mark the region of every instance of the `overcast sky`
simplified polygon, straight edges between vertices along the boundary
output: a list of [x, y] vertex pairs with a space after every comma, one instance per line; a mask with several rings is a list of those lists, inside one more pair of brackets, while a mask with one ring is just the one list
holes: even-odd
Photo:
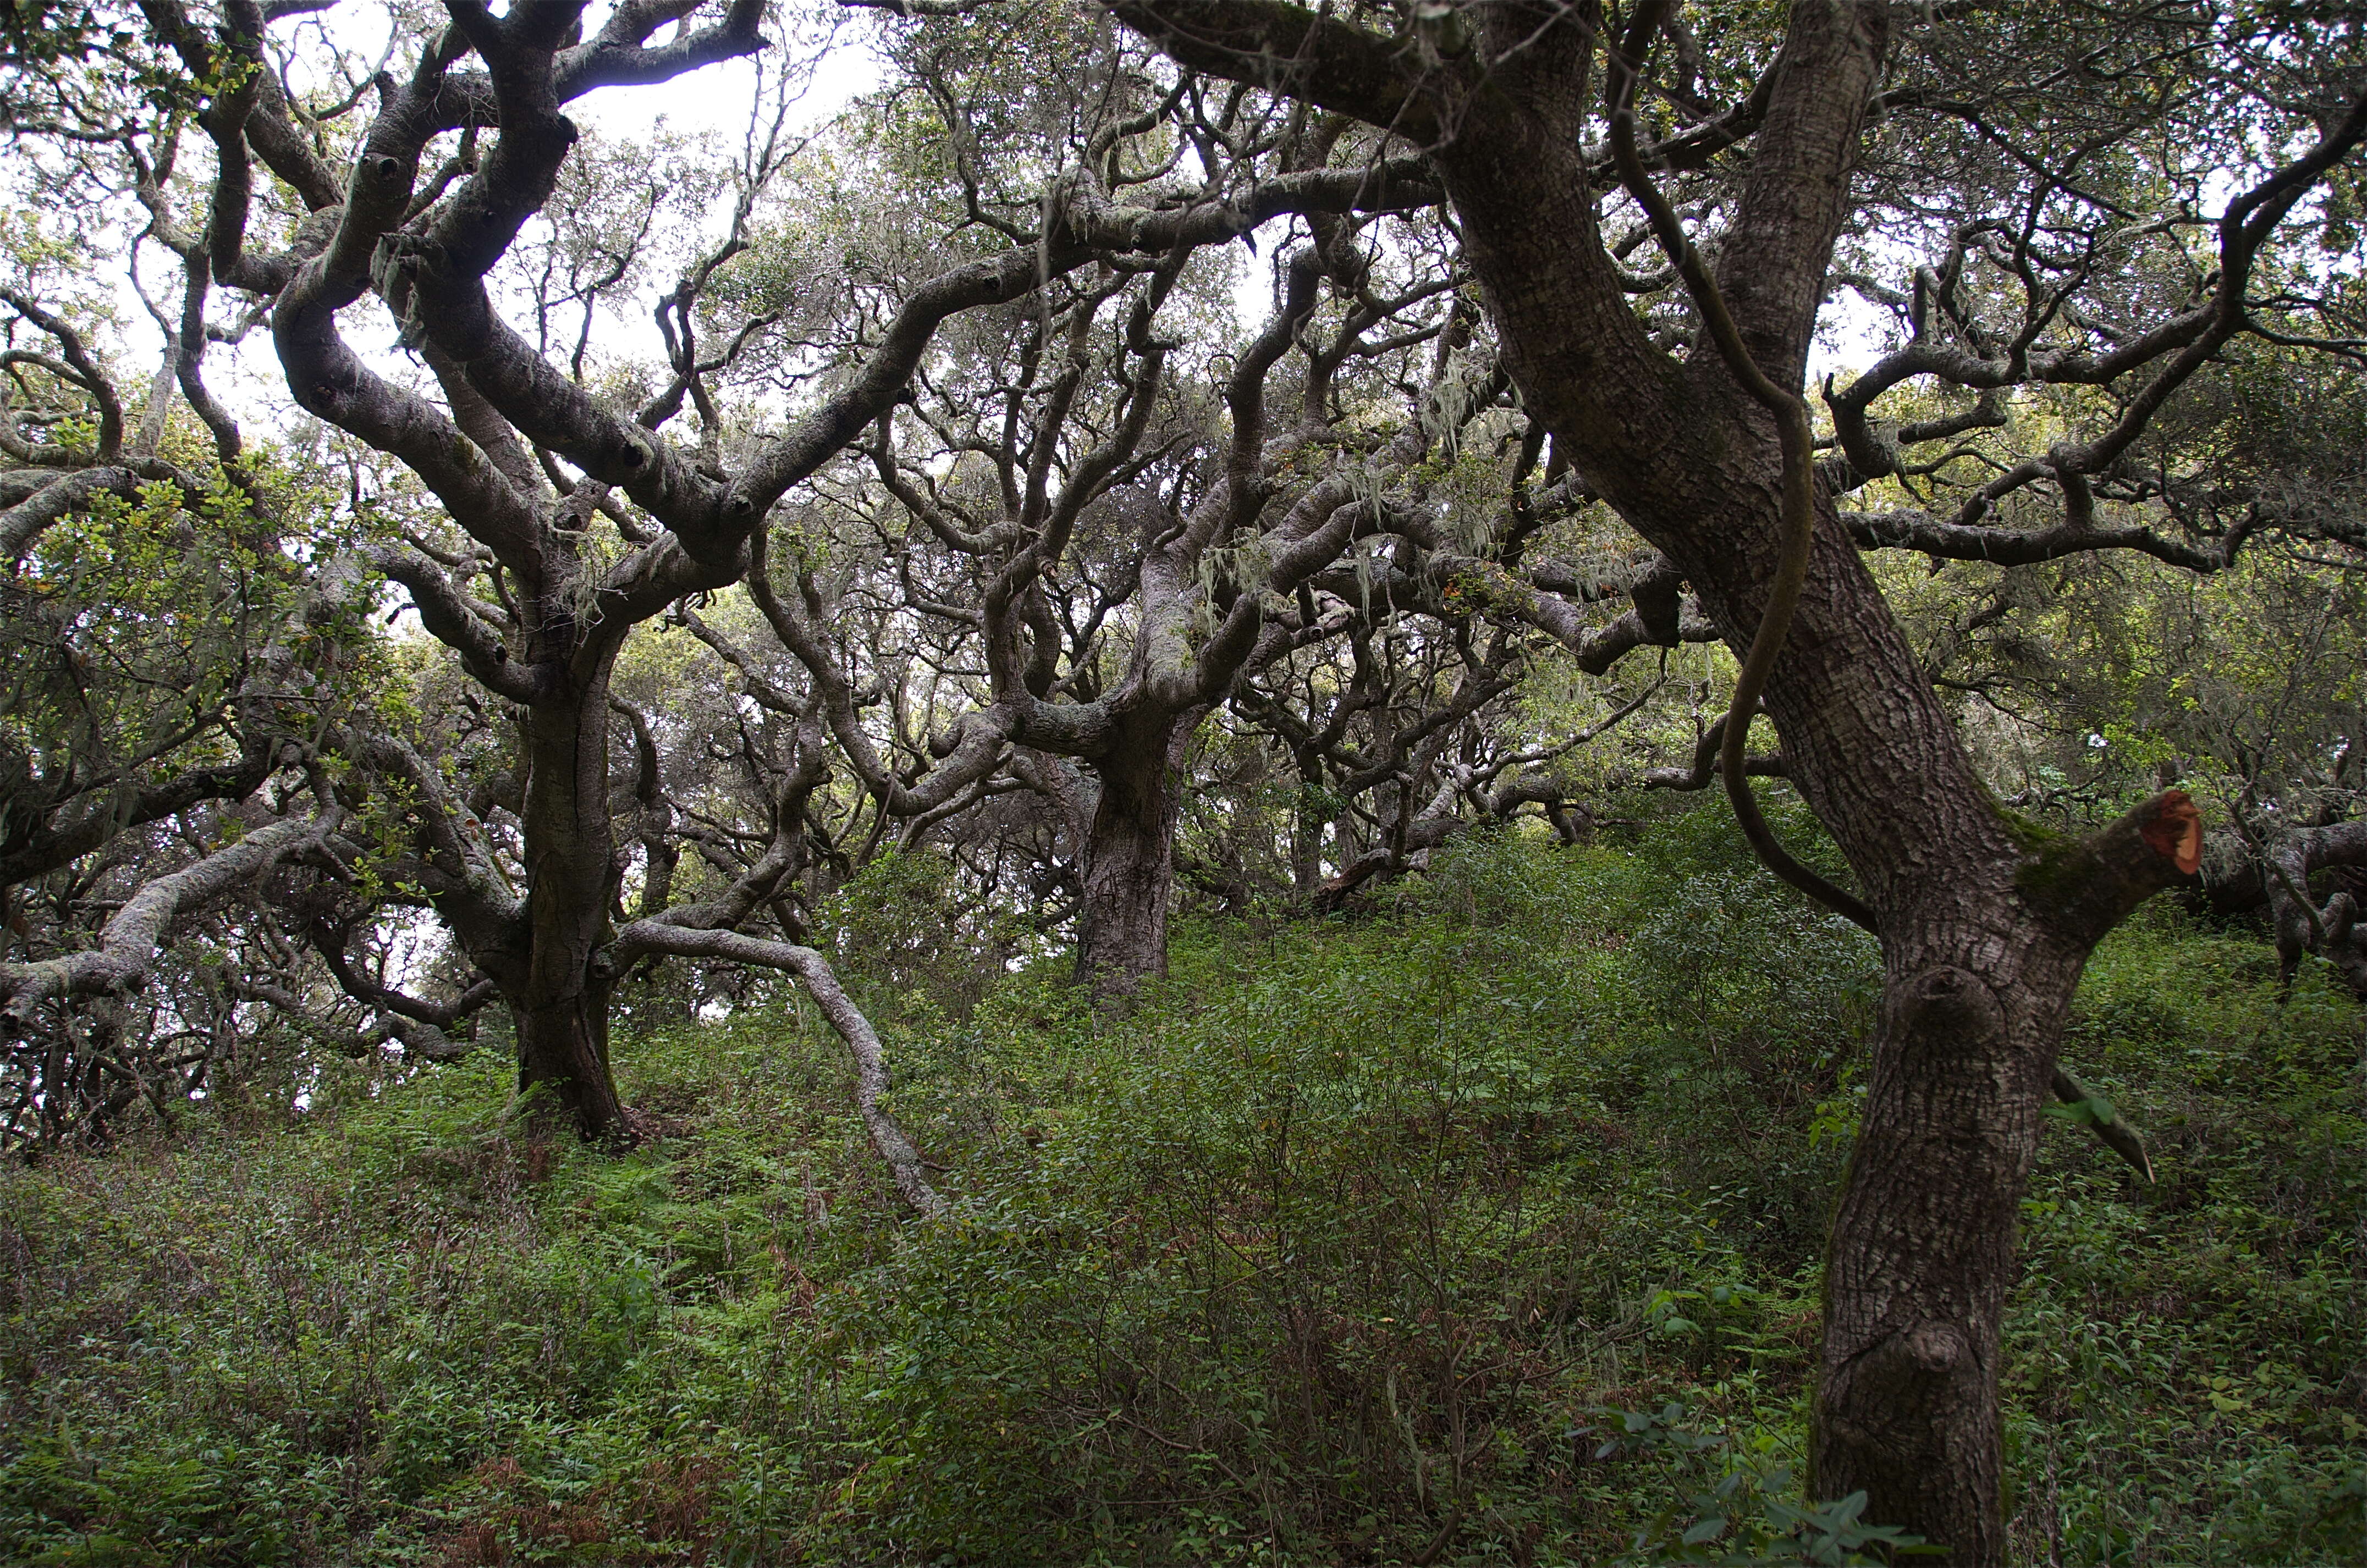
[[[669, 83], [650, 86], [604, 88], [572, 102], [567, 112], [583, 129], [611, 141], [647, 143], [660, 130], [713, 137], [719, 158], [737, 152], [761, 86], [757, 62], [740, 59], [711, 65]], [[815, 130], [883, 80], [883, 63], [870, 46], [871, 17], [850, 12], [809, 76], [791, 117], [793, 131]], [[266, 332], [255, 332], [240, 347], [210, 354], [208, 381], [257, 434], [279, 423], [289, 407]], [[317, 28], [343, 49], [372, 63], [386, 51], [391, 22], [385, 7], [350, 2], [274, 33], [304, 55], [302, 32]], [[673, 279], [660, 272], [640, 298], [606, 311], [595, 331], [595, 351], [604, 361], [660, 359], [663, 349], [651, 314], [656, 290]], [[394, 326], [373, 298], [346, 312], [347, 338], [383, 374], [416, 386], [424, 379], [417, 367], [393, 346]], [[1818, 349], [1811, 370], [1812, 384], [1837, 362], [1863, 364], [1872, 355], [1883, 321], [1852, 296], [1833, 307], [1842, 322], [1838, 355]], [[1239, 250], [1235, 301], [1242, 321], [1258, 321], [1270, 305], [1269, 266]], [[128, 289], [119, 305], [135, 366], [161, 350], [161, 334]], [[1285, 220], [1257, 235], [1259, 258], [1273, 256]], [[587, 11], [585, 31], [594, 32], [605, 21], [609, 6], [601, 2]], [[307, 81], [298, 73], [297, 89], [343, 93], [343, 84]], [[728, 218], [728, 199], [710, 211], [707, 224], [718, 235]], [[769, 51], [766, 69], [778, 71], [783, 53]], [[152, 256], [149, 273], [160, 276], [160, 254]], [[778, 42], [782, 30], [776, 21], [766, 30]], [[144, 378], [127, 366], [127, 380]], [[810, 56], [812, 44], [791, 46]]]

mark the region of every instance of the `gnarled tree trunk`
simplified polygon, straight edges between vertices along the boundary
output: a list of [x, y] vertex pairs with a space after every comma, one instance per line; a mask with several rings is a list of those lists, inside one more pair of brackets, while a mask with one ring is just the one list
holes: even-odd
[[523, 731], [527, 765], [521, 812], [531, 894], [527, 913], [528, 948], [523, 964], [506, 966], [511, 982], [504, 989], [516, 1028], [519, 1092], [538, 1095], [538, 1114], [555, 1122], [563, 1114], [587, 1140], [620, 1135], [625, 1130], [623, 1110], [610, 1070], [606, 1040], [610, 980], [595, 968], [595, 957], [609, 940], [618, 870], [608, 803], [606, 677], [605, 670], [581, 689], [549, 699], [529, 710]]
[[[1997, 1379], [2001, 1304], [2014, 1277], [2014, 1226], [2066, 1009], [2088, 950], [2138, 899], [2190, 869], [2199, 831], [2191, 802], [2169, 795], [2093, 840], [2039, 845], [1995, 807], [1870, 573], [1819, 490], [1806, 581], [1764, 698], [1795, 783], [1841, 846], [1883, 937], [1886, 980], [1863, 1135], [1831, 1235], [1815, 1489], [1829, 1497], [1864, 1488], [1872, 1518], [1918, 1530], [1965, 1564], [2000, 1562], [2004, 1544]], [[1591, 73], [1605, 40], [1593, 8], [1459, 7], [1453, 22], [1472, 30], [1432, 59], [1346, 22], [1252, 0], [1105, 0], [1184, 62], [1287, 91], [1431, 146], [1525, 406], [1590, 486], [1670, 558], [1738, 656], [1752, 645], [1784, 545], [1784, 468], [1774, 414], [1723, 348], [1672, 359], [1639, 323], [1603, 247], [1589, 165]], [[1796, 395], [1890, 23], [1884, 0], [1800, 0], [1792, 8], [1716, 277], [1693, 292], [1722, 297], [1741, 353], [1777, 396]], [[1666, 7], [1630, 8], [1638, 51]]]
[[512, 1014], [516, 1034], [518, 1087], [521, 1096], [533, 1096], [538, 1120], [557, 1125], [563, 1117], [587, 1140], [615, 1135], [623, 1126], [622, 1108], [609, 1070], [606, 1021], [608, 999], [606, 985], [586, 983], [570, 996], [538, 1005], [513, 1005]]
[[1196, 706], [1179, 712], [1138, 712], [1123, 722], [1117, 741], [1091, 764], [1101, 786], [1090, 832], [1078, 952], [1078, 978], [1104, 998], [1130, 995], [1144, 979], [1166, 974], [1167, 915], [1175, 880], [1175, 840], [1188, 748], [1206, 708]]

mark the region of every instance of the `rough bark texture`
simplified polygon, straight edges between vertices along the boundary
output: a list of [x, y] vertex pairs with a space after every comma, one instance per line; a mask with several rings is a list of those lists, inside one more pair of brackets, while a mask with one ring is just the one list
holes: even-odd
[[1863, 1122], [1834, 1224], [1828, 1260], [1825, 1337], [1815, 1432], [1816, 1488], [1828, 1496], [1865, 1490], [1871, 1517], [1909, 1522], [1918, 1532], [1953, 1547], [1954, 1561], [2001, 1561], [2001, 1437], [1996, 1362], [2004, 1298], [2015, 1275], [2014, 1224], [2037, 1146], [2042, 1092], [2078, 967], [2078, 957], [2028, 938], [2025, 922], [2001, 899], [1922, 919], [1909, 939], [1886, 944], [1886, 988]]
[[1932, 882], [1923, 903], [1885, 914], [1886, 988], [1862, 1128], [1836, 1215], [1828, 1256], [1825, 1339], [1814, 1437], [1818, 1490], [1830, 1496], [1864, 1489], [1872, 1516], [1908, 1522], [1964, 1562], [2003, 1562], [2002, 1452], [1997, 1361], [2004, 1300], [2018, 1272], [2014, 1236], [2065, 1018], [2088, 953], [2137, 902], [2196, 869], [2201, 845], [2200, 816], [2184, 795], [2171, 791], [2088, 840], [2022, 838], [2004, 887]]
[[2359, 920], [2359, 902], [2348, 888], [2337, 886], [2321, 906], [2312, 889], [2312, 876], [2326, 870], [2367, 866], [2367, 819], [2286, 830], [2271, 840], [2261, 856], [2262, 880], [2272, 918], [2282, 983], [2288, 986], [2304, 953], [2315, 953], [2330, 963], [2355, 994], [2367, 1000], [2367, 929]]
[[582, 690], [555, 695], [529, 712], [525, 728], [528, 763], [522, 821], [532, 895], [527, 910], [532, 936], [525, 963], [515, 970], [508, 998], [517, 1031], [520, 1094], [540, 1092], [550, 1112], [565, 1111], [586, 1138], [614, 1137], [626, 1129], [609, 1064], [606, 1033], [609, 982], [595, 973], [595, 958], [608, 940], [618, 869], [608, 801], [606, 680], [604, 670]]
[[1198, 707], [1141, 726], [1093, 767], [1102, 784], [1090, 834], [1078, 953], [1078, 977], [1102, 998], [1129, 995], [1142, 980], [1166, 973], [1167, 915], [1175, 880], [1175, 830], [1182, 805], [1180, 784], [1192, 736], [1206, 709]]
[[572, 1124], [587, 1141], [614, 1137], [625, 1132], [624, 1111], [610, 1072], [606, 1034], [606, 987], [582, 986], [574, 996], [538, 1005], [512, 1007], [516, 1037], [518, 1089], [538, 1122], [551, 1125]]

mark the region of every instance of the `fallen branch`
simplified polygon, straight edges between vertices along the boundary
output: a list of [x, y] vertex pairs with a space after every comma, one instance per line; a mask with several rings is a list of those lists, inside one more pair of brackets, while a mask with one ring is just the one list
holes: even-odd
[[2094, 1094], [2081, 1081], [2058, 1065], [2053, 1071], [2050, 1088], [2061, 1103], [2085, 1109], [2084, 1122], [2096, 1136], [2150, 1183], [2157, 1179], [2143, 1137], [2118, 1112], [2109, 1100]]

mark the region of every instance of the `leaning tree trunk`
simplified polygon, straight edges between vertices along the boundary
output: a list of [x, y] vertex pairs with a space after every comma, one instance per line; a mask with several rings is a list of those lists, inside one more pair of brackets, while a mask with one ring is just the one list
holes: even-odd
[[[1823, 1498], [1865, 1492], [1869, 1520], [1903, 1526], [1948, 1550], [1953, 1563], [2001, 1564], [2005, 1549], [1999, 1364], [2004, 1303], [2018, 1276], [2016, 1232], [2065, 1019], [2088, 953], [2141, 900], [2199, 863], [2200, 821], [2191, 802], [2173, 791], [2090, 838], [2051, 834], [2009, 816], [1984, 786], [1870, 572], [1819, 493], [1815, 547], [1795, 621], [1764, 695], [1794, 780], [1846, 854], [1880, 931], [1886, 973], [1863, 1126], [1829, 1240], [1821, 1373], [1814, 1408], [1813, 1488]], [[1739, 655], [1758, 625], [1774, 565], [1781, 463], [1765, 426], [1728, 396], [1725, 449], [1683, 464], [1699, 513], [1727, 520], [1712, 538], [1637, 496], [1631, 515], [1682, 569]], [[1708, 371], [1695, 371], [1703, 407], [1722, 400]], [[1670, 469], [1662, 494], [1682, 495], [1678, 469]]]
[[[1886, 977], [1862, 1152], [1853, 1163], [1830, 1242], [1824, 1366], [1817, 1413], [1817, 1492], [1829, 1498], [1863, 1487], [1873, 1517], [1922, 1533], [1966, 1565], [2003, 1560], [1997, 1382], [2001, 1304], [2014, 1277], [2014, 1226], [2066, 1009], [2086, 953], [2136, 901], [2193, 868], [2199, 831], [2191, 802], [2172, 793], [2095, 838], [2044, 842], [1999, 812], [1827, 495], [1818, 496], [1807, 578], [1764, 695], [1795, 782], [1849, 860], [1884, 944]], [[1738, 655], [1754, 643], [1788, 532], [1774, 404], [1797, 395], [1896, 7], [1881, 0], [1794, 0], [1782, 50], [1753, 101], [1756, 129], [1712, 285], [1663, 201], [1649, 209], [1704, 318], [1712, 292], [1727, 324], [1680, 361], [1653, 341], [1605, 247], [1595, 205], [1602, 175], [1581, 151], [1598, 136], [1591, 72], [1608, 41], [1591, 7], [1458, 6], [1439, 37], [1468, 28], [1458, 51], [1409, 48], [1296, 7], [1223, 0], [1104, 0], [1184, 63], [1283, 90], [1425, 144], [1457, 213], [1466, 258], [1485, 290], [1507, 370], [1557, 452], [1617, 513], [1670, 558]], [[1640, 55], [1667, 7], [1626, 6], [1633, 51]], [[1630, 144], [1622, 181], [1648, 186], [1652, 176]]]
[[1886, 985], [1863, 1120], [1830, 1237], [1826, 1280], [1826, 1328], [1814, 1434], [1818, 1490], [1828, 1496], [1865, 1490], [1870, 1517], [1908, 1522], [1963, 1562], [2002, 1563], [2006, 1553], [1998, 1357], [2005, 1298], [2018, 1272], [2014, 1236], [2062, 1029], [2087, 953], [2141, 900], [2198, 867], [2202, 838], [2199, 813], [2183, 793], [2170, 791], [2087, 838], [2020, 835], [2015, 855], [1987, 866], [1931, 864], [1922, 897], [1897, 905], [1884, 919]]
[[[1964, 1565], [2001, 1563], [2005, 1540], [1998, 1383], [2002, 1304], [2016, 1277], [2015, 1226], [2065, 1013], [2087, 951], [2130, 907], [2192, 865], [2124, 824], [2095, 840], [2043, 841], [2002, 813], [1984, 786], [1871, 574], [1820, 492], [1807, 581], [1764, 696], [1796, 785], [1840, 845], [1881, 932], [1886, 976], [1860, 1153], [1852, 1164], [1829, 1241], [1822, 1376], [1817, 1397], [1813, 1487], [1824, 1498], [1866, 1491], [1868, 1518], [1919, 1532]], [[1738, 657], [1753, 640], [1781, 548], [1783, 466], [1772, 422], [1710, 360], [1670, 368], [1634, 333], [1614, 289], [1556, 291], [1536, 282], [1601, 255], [1582, 189], [1560, 197], [1530, 190], [1522, 167], [1556, 155], [1541, 147], [1535, 158], [1447, 159], [1476, 271], [1489, 284], [1516, 380], [1605, 499], [1676, 564]], [[2180, 796], [2150, 807], [2190, 841], [2193, 808]], [[1795, 380], [1802, 341], [1752, 346]]]
[[1103, 998], [1129, 995], [1146, 979], [1166, 974], [1168, 909], [1175, 880], [1174, 852], [1187, 750], [1205, 708], [1196, 706], [1180, 713], [1138, 713], [1127, 717], [1114, 744], [1092, 764], [1101, 787], [1089, 837], [1078, 953], [1078, 979]]
[[506, 995], [515, 1024], [520, 1096], [534, 1096], [538, 1117], [555, 1122], [564, 1117], [586, 1140], [617, 1136], [626, 1127], [608, 1058], [607, 1024], [610, 982], [594, 961], [611, 936], [609, 915], [617, 889], [617, 870], [607, 802], [607, 713], [605, 672], [587, 688], [546, 700], [529, 710], [524, 728], [528, 767], [522, 812], [529, 887], [529, 951]]
[[[1866, 1490], [1870, 1519], [1907, 1526], [1968, 1564], [2002, 1561], [2001, 1452], [1997, 1380], [2002, 1304], [2015, 1276], [2014, 1229], [2063, 1017], [2086, 950], [2104, 929], [2048, 914], [2019, 885], [2039, 857], [1986, 791], [1874, 580], [1820, 492], [1808, 578], [1764, 697], [1797, 785], [1841, 846], [1882, 933], [1886, 975], [1863, 1132], [1830, 1236], [1813, 1484], [1822, 1497]], [[1739, 658], [1753, 641], [1782, 552], [1784, 467], [1774, 422], [1714, 355], [1673, 366], [1643, 336], [1607, 267], [1584, 181], [1541, 182], [1536, 172], [1564, 163], [1570, 130], [1550, 119], [1490, 117], [1489, 132], [1441, 153], [1475, 271], [1487, 287], [1515, 381], [1577, 467], [1615, 509], [1674, 562]], [[1772, 113], [1793, 121], [1777, 142], [1830, 174], [1848, 167], [1877, 47], [1850, 36], [1863, 6], [1799, 7]], [[1793, 204], [1749, 211], [1753, 257], [1803, 292], [1798, 300], [1738, 299], [1747, 345], [1771, 380], [1796, 388], [1846, 174]], [[1804, 62], [1821, 54], [1848, 57], [1821, 85]], [[2049, 874], [2084, 906], [2078, 870]]]
[[[1863, 1126], [1829, 1240], [1821, 1375], [1814, 1410], [1814, 1490], [1829, 1499], [1863, 1490], [1870, 1520], [1901, 1525], [1946, 1548], [1954, 1563], [2001, 1564], [2005, 1549], [1999, 1364], [2004, 1303], [2019, 1274], [2015, 1235], [2066, 1016], [2088, 953], [2141, 900], [2195, 870], [2202, 834], [2193, 804], [2174, 791], [2088, 838], [2049, 833], [2004, 812], [1983, 784], [1870, 573], [1819, 494], [1814, 554], [1795, 621], [1764, 697], [1795, 782], [1855, 869], [1882, 942], [1886, 975]], [[1732, 406], [1726, 450], [1689, 468], [1711, 514], [1729, 520], [1723, 538], [1707, 539], [1638, 500], [1635, 515], [1680, 565], [1738, 653], [1759, 623], [1777, 547], [1772, 527], [1736, 528], [1736, 520], [1772, 518], [1782, 463], [1747, 410]]]
[[1822, 1375], [1815, 1406], [1815, 1490], [1827, 1497], [1865, 1491], [1870, 1519], [1906, 1523], [1965, 1563], [2003, 1561], [2002, 1446], [1998, 1361], [2005, 1299], [2017, 1273], [2015, 1224], [2037, 1152], [2041, 1106], [2081, 957], [2036, 930], [2010, 887], [1947, 879], [1944, 873], [1923, 905], [1897, 911], [1886, 920], [1885, 986], [1863, 1123], [1829, 1240]]

